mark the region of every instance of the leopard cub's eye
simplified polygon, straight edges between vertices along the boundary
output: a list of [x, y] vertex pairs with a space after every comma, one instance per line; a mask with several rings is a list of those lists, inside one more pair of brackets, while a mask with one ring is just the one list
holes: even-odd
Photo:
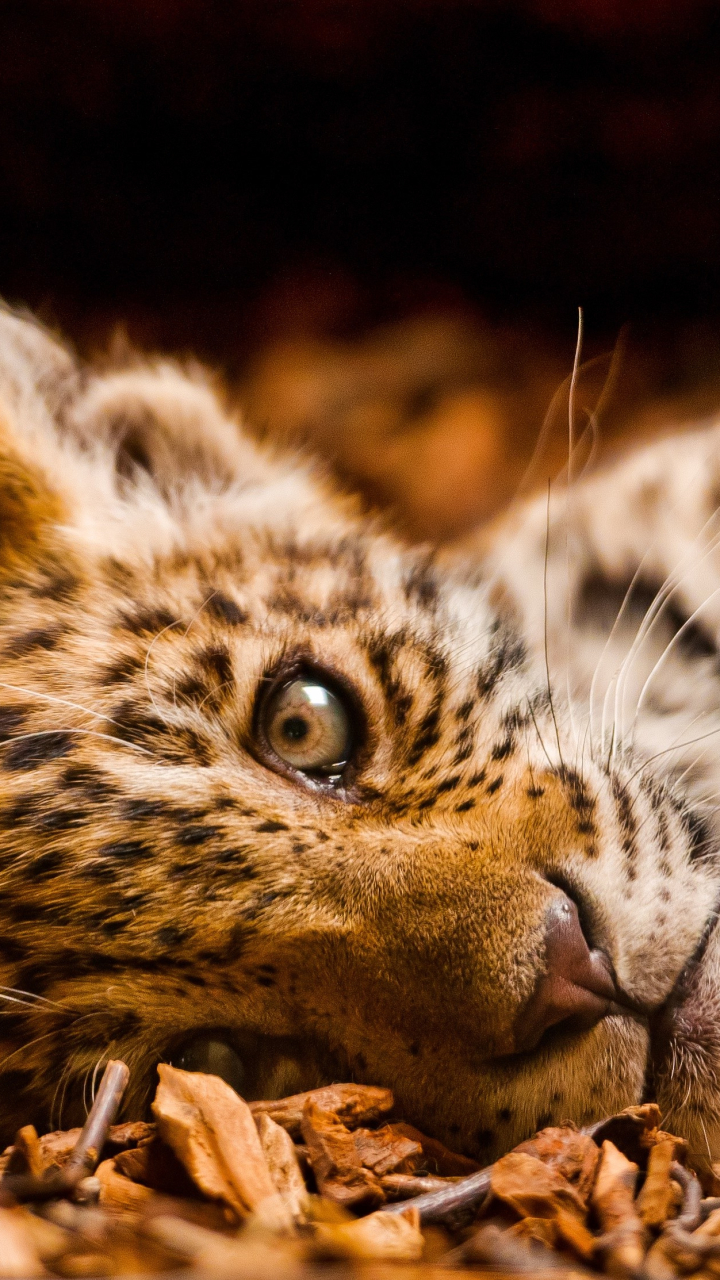
[[330, 778], [339, 776], [348, 760], [352, 744], [350, 717], [340, 697], [316, 679], [309, 677], [296, 677], [276, 691], [269, 701], [264, 714], [264, 730], [269, 744], [280, 759], [298, 771]]

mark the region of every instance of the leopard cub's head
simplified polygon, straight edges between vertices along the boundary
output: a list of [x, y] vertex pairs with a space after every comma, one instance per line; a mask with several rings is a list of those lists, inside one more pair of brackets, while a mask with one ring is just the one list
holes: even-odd
[[[609, 768], [568, 735], [561, 704], [494, 582], [472, 563], [444, 569], [427, 550], [405, 548], [369, 521], [302, 461], [260, 450], [225, 413], [208, 382], [164, 362], [93, 373], [30, 323], [3, 312], [0, 333], [0, 1067], [5, 1122], [69, 1123], [79, 1118], [91, 1073], [107, 1055], [125, 1057], [133, 1073], [129, 1112], [145, 1104], [159, 1059], [221, 1072], [248, 1097], [280, 1095], [335, 1078], [391, 1085], [405, 1114], [456, 1147], [485, 1160], [550, 1119], [585, 1119], [639, 1099], [647, 1073], [650, 1016], [663, 1004], [703, 933], [718, 887], [707, 864], [693, 861], [694, 821], [679, 798], [631, 760]], [[672, 901], [675, 924], [662, 929]]]

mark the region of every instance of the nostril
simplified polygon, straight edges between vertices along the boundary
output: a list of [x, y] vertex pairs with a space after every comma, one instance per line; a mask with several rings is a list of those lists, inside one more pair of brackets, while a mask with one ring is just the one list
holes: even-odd
[[547, 1029], [562, 1022], [576, 1030], [589, 1029], [604, 1017], [618, 996], [610, 961], [602, 951], [590, 948], [582, 928], [576, 903], [563, 892], [557, 892], [546, 913], [545, 968], [528, 1003], [521, 1012], [516, 1025], [516, 1049], [522, 1051], [535, 1047]]

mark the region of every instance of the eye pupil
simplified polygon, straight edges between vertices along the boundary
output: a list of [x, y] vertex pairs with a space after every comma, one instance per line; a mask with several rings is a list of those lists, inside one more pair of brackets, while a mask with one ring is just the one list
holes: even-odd
[[285, 719], [282, 726], [282, 730], [285, 737], [292, 742], [299, 742], [306, 738], [309, 732], [309, 727], [307, 721], [299, 716], [290, 716]]

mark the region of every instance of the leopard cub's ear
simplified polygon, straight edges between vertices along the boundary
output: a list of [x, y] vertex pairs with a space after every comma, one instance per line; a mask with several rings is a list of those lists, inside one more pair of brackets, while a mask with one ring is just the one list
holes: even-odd
[[208, 376], [196, 370], [190, 375], [169, 361], [159, 361], [92, 376], [74, 405], [71, 416], [73, 429], [89, 447], [103, 446], [113, 453], [115, 469], [123, 491], [148, 484], [148, 479], [166, 499], [198, 486], [217, 491], [261, 478], [265, 465], [258, 450], [224, 411]]
[[60, 425], [67, 406], [78, 393], [80, 378], [77, 362], [41, 325], [0, 305], [0, 569], [17, 568], [19, 561], [35, 560], [48, 553], [56, 528], [67, 518], [68, 506], [65, 479], [68, 470]]

